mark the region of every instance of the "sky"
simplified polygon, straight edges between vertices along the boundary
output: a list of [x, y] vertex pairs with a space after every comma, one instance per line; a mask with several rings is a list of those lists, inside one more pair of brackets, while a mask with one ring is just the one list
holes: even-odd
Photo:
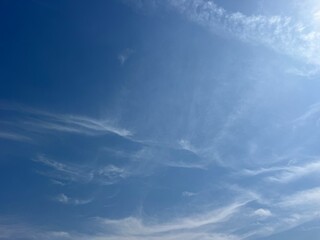
[[0, 240], [9, 240], [256, 240], [305, 239], [318, 240], [320, 235], [320, 57], [320, 3], [316, 0], [112, 0], [108, 1], [34, 0], [1, 0], [0, 5], [0, 211]]

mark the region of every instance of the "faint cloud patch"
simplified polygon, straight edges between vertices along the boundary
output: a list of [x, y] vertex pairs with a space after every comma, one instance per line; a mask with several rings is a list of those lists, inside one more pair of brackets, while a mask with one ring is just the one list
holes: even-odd
[[182, 194], [183, 197], [192, 197], [197, 195], [197, 193], [186, 191], [185, 190]]
[[125, 64], [129, 58], [135, 51], [132, 49], [128, 48], [124, 50], [120, 53], [119, 53], [117, 57], [121, 65]]
[[56, 200], [58, 202], [65, 204], [78, 205], [82, 205], [87, 204], [93, 201], [93, 199], [81, 199], [73, 198], [69, 197], [63, 193], [60, 194], [53, 199]]
[[197, 151], [195, 147], [187, 140], [183, 139], [182, 138], [179, 142], [180, 147], [185, 150], [195, 153], [197, 153]]

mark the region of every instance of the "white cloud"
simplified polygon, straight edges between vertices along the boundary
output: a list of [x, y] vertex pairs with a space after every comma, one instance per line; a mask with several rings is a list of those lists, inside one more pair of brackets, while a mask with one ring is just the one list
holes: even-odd
[[136, 175], [136, 173], [125, 168], [121, 168], [113, 165], [108, 165], [104, 167], [98, 170], [98, 169], [94, 171], [94, 175], [98, 182], [104, 185], [108, 185], [116, 183], [122, 180], [130, 177], [134, 175]]
[[59, 202], [67, 204], [65, 203], [68, 203], [70, 201], [69, 197], [68, 197], [64, 194], [59, 194], [55, 199]]
[[134, 158], [136, 161], [140, 161], [140, 165], [143, 162], [151, 168], [157, 165], [159, 166], [163, 166], [177, 168], [192, 168], [201, 169], [205, 170], [209, 162], [203, 159], [199, 155], [193, 154], [180, 155], [176, 151], [177, 149], [172, 148], [160, 147], [146, 146], [134, 154]]
[[82, 183], [88, 183], [90, 182], [105, 185], [111, 185], [132, 176], [136, 174], [124, 168], [118, 167], [110, 164], [99, 168], [92, 166], [79, 165], [68, 163], [63, 163], [50, 159], [43, 155], [39, 155], [34, 161], [38, 162], [50, 168], [51, 171], [45, 171], [40, 173], [55, 179], [73, 182]]
[[278, 182], [283, 183], [287, 183], [298, 179], [303, 177], [312, 175], [312, 174], [320, 172], [320, 161], [316, 161], [314, 162], [308, 163], [304, 165], [291, 165], [283, 168], [281, 172], [281, 173], [271, 176], [267, 178], [269, 180]]
[[[26, 107], [22, 107], [11, 105], [0, 105], [0, 109], [7, 111], [13, 111], [19, 113], [25, 113], [18, 120], [12, 121], [12, 124], [16, 124], [17, 126], [26, 128], [30, 131], [39, 132], [46, 132], [51, 131], [73, 133], [88, 135], [98, 135], [105, 134], [109, 133], [118, 135], [122, 137], [128, 138], [133, 135], [129, 130], [122, 128], [116, 127], [114, 122], [108, 120], [102, 119], [96, 119], [82, 116], [66, 114], [57, 114], [38, 110]], [[33, 115], [31, 119], [29, 115]]]
[[38, 162], [50, 168], [51, 168], [52, 171], [46, 171], [44, 174], [49, 176], [53, 178], [67, 181], [80, 182], [89, 182], [93, 180], [93, 174], [92, 170], [87, 168], [88, 167], [78, 166], [73, 164], [69, 164], [63, 163], [50, 159], [43, 155], [39, 155], [38, 157], [33, 160], [37, 162]]
[[[0, 236], [8, 236], [12, 238], [37, 239], [43, 239], [52, 240], [61, 239], [80, 240], [84, 239], [89, 240], [101, 240], [105, 239], [112, 240], [142, 240], [146, 239], [155, 240], [179, 240], [177, 239], [192, 240], [202, 239], [207, 240], [240, 240], [241, 238], [228, 232], [220, 231], [218, 229], [223, 223], [227, 222], [239, 212], [247, 202], [236, 202], [226, 206], [199, 214], [158, 223], [151, 219], [145, 220], [135, 217], [131, 217], [115, 220], [103, 218], [89, 218], [89, 225], [92, 227], [91, 234], [83, 234], [79, 232], [70, 233], [62, 231], [47, 231], [42, 228], [27, 226], [22, 227], [18, 224], [11, 226], [11, 228], [5, 228], [0, 223]], [[70, 203], [72, 199], [61, 193], [57, 199], [66, 204]], [[7, 234], [1, 233], [2, 228], [6, 229]], [[20, 229], [19, 233], [16, 229]]]
[[180, 233], [172, 233], [156, 235], [145, 236], [137, 235], [112, 235], [102, 232], [97, 233], [85, 234], [75, 232], [57, 231], [48, 231], [40, 227], [23, 225], [21, 224], [14, 224], [6, 225], [0, 224], [0, 238], [7, 239], [18, 239], [35, 240], [39, 239], [50, 240], [143, 240], [147, 239], [154, 240], [196, 240], [200, 239], [205, 240], [240, 240], [240, 238], [231, 234], [215, 233], [196, 232]]
[[320, 10], [319, 10], [315, 12], [314, 11], [313, 16], [314, 20], [318, 23], [320, 23]]
[[[129, 240], [131, 236], [138, 236], [140, 237], [135, 239], [180, 239], [179, 236], [185, 235], [187, 239], [196, 239], [195, 236], [199, 235], [199, 233], [203, 234], [203, 237], [207, 237], [207, 239], [212, 239], [208, 236], [217, 237], [220, 235], [221, 239], [234, 239], [237, 237], [226, 234], [221, 234], [218, 230], [212, 231], [220, 224], [229, 221], [233, 216], [237, 214], [246, 203], [247, 202], [237, 202], [228, 206], [201, 214], [177, 219], [163, 223], [144, 223], [141, 219], [133, 217], [117, 220], [98, 218], [97, 220], [103, 229], [104, 228], [109, 232], [110, 236], [116, 236], [120, 239], [128, 236]], [[223, 235], [226, 238], [222, 238]]]
[[73, 198], [69, 197], [63, 193], [60, 194], [53, 199], [59, 202], [64, 204], [81, 205], [87, 204], [91, 202], [92, 202], [93, 199], [81, 199]]
[[112, 133], [124, 137], [128, 137], [132, 135], [131, 132], [125, 129], [121, 129], [113, 126], [108, 122], [85, 117], [70, 115], [52, 115], [52, 116], [36, 120], [30, 121], [22, 121], [22, 125], [23, 124], [32, 128], [36, 131], [50, 130], [53, 131], [75, 133], [87, 135], [98, 135], [108, 133]]
[[51, 182], [56, 185], [65, 186], [66, 184], [64, 182], [53, 179], [51, 179]]
[[294, 193], [294, 194], [284, 198], [284, 199], [280, 204], [281, 206], [288, 207], [292, 207], [296, 208], [298, 207], [309, 208], [311, 207], [313, 211], [320, 213], [320, 208], [319, 210], [320, 204], [320, 188], [318, 187], [301, 191]]
[[288, 183], [299, 179], [304, 177], [313, 176], [317, 176], [314, 174], [320, 172], [320, 161], [316, 160], [310, 161], [310, 159], [305, 159], [306, 164], [299, 164], [301, 165], [296, 164], [292, 164], [281, 166], [270, 167], [266, 168], [252, 169], [245, 169], [241, 171], [241, 174], [244, 175], [251, 176], [264, 175], [264, 179], [268, 180], [269, 181], [281, 183]]
[[220, 7], [215, 4], [214, 1], [200, 0], [176, 0], [172, 1], [168, 1], [169, 5], [170, 5], [179, 11], [190, 20], [203, 26], [216, 33], [228, 34], [236, 37], [246, 42], [251, 42], [261, 44], [269, 47], [275, 50], [306, 61], [312, 64], [320, 65], [320, 61], [318, 57], [320, 54], [320, 45], [318, 44], [320, 40], [320, 33], [316, 30], [307, 30], [307, 27], [300, 23], [294, 21], [291, 17], [275, 16], [252, 15], [248, 15], [238, 12], [231, 13]]
[[179, 142], [180, 147], [183, 149], [194, 153], [197, 154], [197, 150], [196, 149], [188, 140], [183, 139], [182, 138]]
[[294, 68], [290, 68], [286, 71], [288, 74], [292, 74], [298, 76], [306, 78], [311, 78], [318, 75], [320, 72], [320, 68], [318, 67], [311, 67], [313, 68], [306, 67], [308, 68], [302, 67], [296, 67]]
[[[247, 203], [250, 201], [242, 202], [235, 202], [229, 205], [216, 209], [204, 211], [195, 215], [191, 215], [160, 222], [153, 218], [149, 218], [129, 217], [116, 220], [98, 217], [94, 218], [90, 218], [88, 224], [92, 227], [90, 235], [75, 231], [71, 233], [60, 231], [45, 231], [40, 228], [23, 227], [17, 226], [8, 229], [0, 225], [0, 231], [1, 227], [7, 230], [6, 236], [18, 238], [22, 236], [27, 239], [45, 239], [49, 240], [64, 239], [108, 240], [142, 240], [146, 239], [155, 240], [196, 240], [200, 239], [209, 240], [241, 240], [273, 235], [273, 234], [288, 230], [319, 217], [319, 211], [316, 210], [319, 206], [320, 191], [318, 187], [307, 191], [301, 191], [280, 200], [278, 204], [273, 206], [277, 212], [276, 218], [268, 208], [259, 208], [248, 214]], [[65, 195], [61, 195], [59, 199], [64, 203], [71, 203], [71, 198]], [[257, 218], [263, 220], [263, 224], [256, 223]], [[308, 205], [309, 207], [306, 213], [304, 205]], [[255, 228], [247, 228], [252, 225]], [[14, 229], [20, 229], [18, 232]]]
[[272, 172], [281, 171], [288, 169], [288, 167], [287, 166], [281, 167], [271, 167], [267, 168], [251, 169], [245, 169], [241, 171], [241, 175], [242, 174], [250, 176], [254, 176], [258, 175]]
[[[63, 231], [47, 231], [42, 227], [33, 226], [25, 224], [17, 223], [12, 223], [10, 222], [6, 223], [5, 221], [1, 221], [0, 224], [0, 239], [16, 239], [35, 240], [39, 239], [48, 240], [74, 240], [78, 238], [76, 237], [81, 237], [77, 234], [71, 234], [67, 232]], [[86, 238], [82, 238], [80, 239], [84, 239]]]
[[253, 212], [253, 216], [261, 217], [264, 218], [272, 216], [272, 214], [270, 210], [261, 208], [259, 209], [258, 209]]

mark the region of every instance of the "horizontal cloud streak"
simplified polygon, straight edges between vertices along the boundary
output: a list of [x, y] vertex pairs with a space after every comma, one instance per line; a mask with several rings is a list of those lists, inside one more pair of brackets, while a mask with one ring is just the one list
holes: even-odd
[[93, 199], [82, 199], [72, 198], [63, 193], [60, 194], [54, 198], [54, 200], [63, 204], [80, 205], [88, 204], [88, 203], [92, 202]]
[[4, 139], [9, 140], [25, 142], [31, 142], [32, 140], [31, 138], [20, 134], [8, 132], [0, 132], [0, 139]]
[[37, 132], [52, 131], [75, 133], [87, 135], [97, 135], [106, 134], [110, 133], [118, 135], [122, 137], [129, 137], [133, 134], [129, 130], [121, 128], [115, 127], [110, 121], [104, 120], [100, 120], [82, 116], [65, 114], [55, 114], [26, 107], [22, 107], [2, 104], [0, 107], [3, 111], [12, 111], [19, 115], [19, 118], [11, 123], [17, 125], [21, 128], [32, 130]]
[[104, 185], [109, 185], [114, 184], [122, 180], [134, 175], [134, 173], [124, 168], [121, 168], [110, 164], [103, 167], [97, 168], [93, 166], [78, 165], [69, 163], [62, 163], [48, 158], [43, 155], [39, 155], [34, 161], [41, 163], [51, 169], [50, 171], [39, 172], [52, 178], [57, 179], [64, 181], [80, 183], [89, 183], [91, 182]]
[[[34, 240], [38, 239], [51, 240], [141, 240], [146, 239], [144, 236], [114, 236], [103, 233], [91, 234], [84, 234], [72, 232], [60, 231], [48, 231], [39, 227], [22, 225], [16, 224], [12, 224], [8, 225], [0, 224], [0, 238], [9, 239], [19, 239]], [[179, 239], [190, 240], [195, 240], [199, 239], [208, 240], [239, 240], [241, 239], [230, 234], [209, 233], [195, 232], [190, 233], [175, 233], [167, 235], [150, 236], [149, 235], [147, 239], [154, 240], [175, 240]]]
[[317, 126], [319, 125], [320, 115], [320, 103], [317, 103], [310, 106], [307, 111], [293, 121], [293, 125], [297, 127], [297, 126], [301, 126], [304, 125], [308, 123], [312, 123], [316, 125]]
[[309, 162], [305, 164], [299, 165], [289, 165], [276, 167], [264, 168], [253, 170], [246, 169], [242, 171], [242, 174], [250, 176], [265, 175], [265, 179], [266, 179], [270, 181], [282, 183], [288, 183], [299, 179], [305, 177], [310, 176], [316, 173], [320, 172], [320, 161], [312, 161], [314, 162]]
[[276, 175], [268, 177], [269, 180], [278, 182], [285, 183], [301, 178], [305, 176], [309, 176], [315, 173], [316, 173], [320, 172], [320, 162], [318, 161], [316, 162], [314, 162], [299, 166], [288, 166], [288, 167], [284, 169], [284, 171]]
[[115, 233], [123, 235], [138, 235], [145, 236], [176, 231], [186, 231], [203, 227], [220, 223], [226, 221], [240, 210], [240, 208], [246, 204], [246, 202], [242, 203], [238, 202], [240, 203], [235, 203], [223, 208], [215, 210], [205, 214], [199, 216], [195, 216], [188, 218], [179, 219], [173, 222], [163, 224], [153, 225], [148, 226], [143, 224], [140, 219], [130, 217], [130, 218], [123, 219], [119, 220], [99, 219], [101, 223], [115, 232]]
[[315, 213], [320, 213], [319, 207], [320, 205], [320, 188], [319, 187], [300, 191], [295, 193], [290, 196], [286, 197], [280, 204], [280, 205], [285, 207], [304, 208], [311, 208], [311, 210]]

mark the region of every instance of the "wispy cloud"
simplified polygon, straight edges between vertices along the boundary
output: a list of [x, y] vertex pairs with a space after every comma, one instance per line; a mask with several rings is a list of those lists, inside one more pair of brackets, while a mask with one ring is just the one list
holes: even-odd
[[[241, 238], [237, 235], [219, 230], [222, 224], [227, 222], [235, 216], [248, 202], [234, 202], [229, 205], [199, 214], [159, 223], [151, 219], [144, 219], [137, 217], [129, 217], [117, 220], [98, 217], [89, 219], [89, 223], [91, 227], [91, 234], [80, 233], [82, 231], [70, 233], [62, 231], [48, 231], [43, 229], [30, 226], [25, 226], [16, 224], [7, 229], [7, 238], [12, 239], [22, 237], [26, 239], [46, 239], [50, 240], [61, 239], [65, 239], [76, 240], [74, 239], [100, 240], [104, 239], [113, 240], [141, 240], [145, 239], [158, 240], [173, 240], [177, 239], [194, 240], [198, 239], [213, 240], [240, 240]], [[71, 199], [62, 193], [56, 199], [62, 203], [67, 204], [71, 203]], [[0, 223], [0, 230], [4, 227]]]
[[43, 155], [39, 155], [34, 161], [38, 162], [49, 168], [49, 170], [43, 170], [38, 172], [40, 173], [54, 179], [54, 181], [60, 180], [64, 181], [80, 183], [95, 183], [105, 185], [111, 185], [134, 175], [134, 173], [126, 169], [115, 166], [111, 164], [101, 167], [97, 167], [89, 165], [83, 165], [67, 163], [62, 163], [55, 160], [50, 159]]
[[197, 149], [190, 143], [191, 142], [185, 139], [180, 139], [179, 144], [182, 149], [192, 152], [196, 154], [197, 154]]
[[93, 177], [93, 172], [89, 169], [85, 167], [81, 166], [82, 167], [72, 164], [68, 164], [59, 162], [55, 160], [50, 159], [43, 155], [39, 155], [38, 157], [33, 160], [37, 162], [38, 162], [50, 168], [50, 171], [40, 172], [53, 178], [67, 181], [76, 182], [81, 182], [86, 183], [92, 181]]
[[[213, 240], [239, 240], [250, 239], [264, 236], [268, 236], [291, 229], [309, 221], [319, 218], [319, 206], [320, 192], [319, 188], [315, 188], [304, 191], [301, 191], [279, 199], [273, 203], [270, 207], [274, 208], [275, 214], [268, 208], [251, 209], [249, 205], [252, 199], [245, 201], [237, 201], [215, 209], [208, 209], [200, 213], [175, 218], [165, 221], [159, 221], [153, 218], [139, 217], [132, 216], [120, 219], [112, 219], [97, 217], [88, 219], [88, 223], [91, 227], [90, 235], [80, 231], [71, 233], [57, 230], [53, 231], [49, 231], [39, 228], [17, 225], [9, 227], [0, 224], [0, 230], [5, 229], [0, 236], [5, 236], [10, 239], [18, 238], [22, 236], [26, 239], [36, 239], [40, 237], [50, 240], [63, 239], [76, 240], [74, 239], [101, 240], [105, 239], [112, 240], [141, 240], [145, 239], [158, 240], [174, 240], [179, 239], [194, 240], [198, 239]], [[64, 204], [72, 204], [76, 205], [85, 203], [76, 201], [65, 194], [61, 194], [57, 196], [56, 200]]]
[[251, 42], [264, 45], [274, 49], [280, 52], [309, 62], [313, 64], [319, 65], [320, 61], [318, 57], [320, 54], [320, 48], [319, 44], [320, 38], [320, 32], [307, 28], [309, 27], [295, 20], [291, 17], [278, 16], [246, 15], [240, 12], [229, 12], [212, 1], [202, 0], [176, 0], [172, 1], [167, 1], [169, 5], [176, 9], [189, 19], [203, 26], [216, 33], [227, 34], [234, 36], [246, 42]]
[[117, 220], [103, 219], [99, 218], [97, 219], [101, 226], [109, 231], [111, 235], [117, 236], [121, 239], [126, 237], [130, 239], [130, 237], [135, 236], [139, 239], [146, 239], [144, 238], [153, 239], [179, 239], [179, 236], [185, 235], [187, 239], [195, 239], [195, 236], [199, 236], [199, 232], [206, 239], [212, 239], [208, 236], [214, 236], [219, 238], [217, 239], [236, 239], [236, 237], [225, 233], [214, 233], [219, 232], [216, 228], [219, 224], [227, 221], [235, 215], [247, 202], [236, 202], [227, 206], [196, 216], [182, 218], [174, 220], [170, 222], [154, 224], [150, 224], [144, 223], [141, 219], [133, 217]]
[[306, 163], [308, 164], [297, 166], [289, 166], [283, 169], [283, 171], [278, 174], [268, 177], [269, 180], [278, 182], [285, 183], [296, 180], [305, 176], [309, 176], [313, 174], [318, 173], [320, 172], [320, 161], [315, 161], [317, 162]]
[[67, 232], [63, 231], [49, 231], [42, 227], [33, 226], [25, 224], [15, 223], [3, 221], [0, 221], [0, 239], [19, 239], [34, 240], [38, 239], [51, 240], [70, 240], [77, 239], [77, 237], [81, 237], [77, 234], [71, 234]]
[[318, 214], [320, 213], [319, 209], [320, 203], [320, 189], [318, 186], [317, 188], [313, 188], [297, 192], [289, 196], [284, 198], [280, 205], [286, 207], [292, 207], [297, 208], [299, 207], [311, 209], [313, 212]]
[[61, 132], [74, 133], [88, 135], [97, 135], [106, 134], [110, 133], [118, 135], [122, 137], [129, 137], [133, 134], [129, 130], [122, 128], [117, 127], [110, 121], [91, 118], [77, 115], [63, 114], [58, 114], [39, 110], [27, 107], [21, 107], [14, 105], [7, 105], [1, 104], [0, 109], [3, 111], [11, 111], [16, 112], [19, 116], [12, 120], [11, 124], [19, 126], [21, 128], [28, 129], [29, 131], [40, 132], [48, 131], [57, 132]]
[[311, 122], [317, 126], [319, 125], [320, 117], [320, 103], [315, 103], [308, 108], [308, 110], [298, 117], [292, 121], [293, 125], [297, 127], [298, 126], [304, 125]]
[[28, 240], [36, 240], [40, 239], [47, 240], [84, 240], [88, 239], [89, 240], [93, 240], [97, 239], [98, 235], [93, 234], [91, 235], [87, 235], [80, 232], [82, 231], [69, 231], [63, 230], [58, 227], [54, 227], [50, 226], [50, 227], [44, 225], [45, 223], [38, 225], [32, 224], [28, 219], [19, 217], [16, 215], [7, 216], [0, 215], [0, 239], [11, 240], [21, 239]]
[[277, 209], [277, 217], [263, 226], [263, 227], [257, 230], [254, 234], [261, 235], [270, 235], [287, 230], [294, 228], [303, 224], [320, 218], [320, 213], [319, 208], [320, 204], [320, 188], [313, 188], [305, 190], [296, 192], [290, 195], [283, 197], [277, 201], [274, 205]]
[[208, 161], [202, 158], [198, 155], [193, 152], [189, 151], [181, 151], [181, 149], [177, 149], [165, 147], [146, 146], [134, 154], [134, 159], [148, 163], [149, 166], [154, 165], [170, 167], [183, 168], [188, 168], [201, 169], [205, 170], [208, 164]]
[[80, 205], [88, 204], [89, 203], [93, 201], [93, 199], [84, 199], [72, 198], [63, 193], [62, 193], [58, 195], [54, 198], [54, 200], [63, 204]]
[[294, 181], [307, 176], [311, 176], [316, 173], [320, 172], [320, 161], [308, 161], [307, 163], [298, 165], [289, 165], [272, 167], [266, 168], [254, 169], [248, 170], [250, 169], [246, 169], [242, 171], [242, 174], [250, 176], [264, 175], [264, 179], [266, 179], [270, 181], [282, 183], [288, 183], [292, 181]]
[[254, 176], [262, 174], [271, 173], [279, 171], [283, 171], [288, 169], [288, 166], [281, 166], [277, 167], [262, 168], [256, 169], [245, 169], [241, 171], [241, 174], [250, 176]]
[[31, 142], [32, 140], [32, 138], [19, 134], [15, 133], [7, 132], [0, 132], [0, 138], [8, 140], [16, 141], [27, 142]]
[[289, 74], [290, 74], [306, 78], [311, 78], [318, 75], [320, 72], [320, 68], [318, 67], [311, 67], [313, 68], [307, 67], [303, 67], [299, 66], [301, 67], [293, 67], [289, 68], [286, 72]]
[[118, 55], [118, 59], [121, 65], [125, 64], [125, 63], [128, 59], [134, 52], [134, 50], [129, 48], [128, 48], [124, 50]]
[[[85, 234], [75, 232], [57, 231], [52, 231], [46, 230], [40, 227], [24, 225], [20, 224], [12, 224], [8, 225], [0, 224], [0, 238], [7, 239], [18, 239], [35, 240], [39, 239], [50, 240], [112, 240], [144, 240], [147, 236], [137, 235], [113, 235], [107, 234], [101, 231], [97, 233]], [[237, 240], [241, 239], [231, 234], [194, 232], [189, 233], [177, 233], [153, 235], [148, 235], [146, 239], [154, 240], [175, 240], [179, 239], [192, 240], [200, 239], [207, 240]]]

